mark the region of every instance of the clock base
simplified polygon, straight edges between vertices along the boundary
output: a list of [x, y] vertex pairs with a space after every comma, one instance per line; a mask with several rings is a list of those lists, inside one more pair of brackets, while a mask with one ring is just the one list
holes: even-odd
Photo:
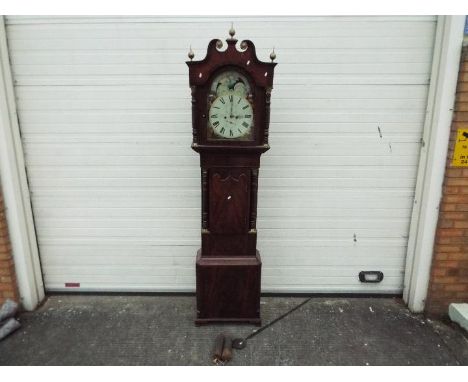
[[211, 319], [196, 319], [195, 322], [195, 326], [199, 326], [218, 323], [243, 324], [249, 324], [259, 326], [261, 326], [261, 319], [259, 318], [247, 319], [231, 319], [217, 318], [213, 318]]
[[197, 301], [197, 317], [195, 321], [196, 326], [213, 323], [248, 323], [256, 325], [261, 325], [260, 312], [260, 296], [261, 262], [260, 254], [256, 250], [256, 256], [244, 256], [216, 257], [212, 256], [202, 257], [199, 249], [197, 256], [196, 267]]

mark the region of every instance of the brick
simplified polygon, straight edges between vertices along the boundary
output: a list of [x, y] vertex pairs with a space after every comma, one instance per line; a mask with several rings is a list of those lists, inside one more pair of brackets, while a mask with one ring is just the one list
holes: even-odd
[[[459, 195], [445, 195], [444, 197], [444, 201], [448, 203], [463, 204], [468, 204], [468, 195], [461, 194]], [[453, 179], [453, 181], [461, 182], [462, 180], [467, 182], [467, 186], [468, 184], [468, 178], [466, 179]]]
[[434, 257], [435, 257], [435, 260], [447, 260], [448, 258], [448, 254], [444, 253], [436, 253]]
[[461, 221], [451, 221], [449, 222], [453, 223], [454, 228], [468, 228], [468, 221], [463, 220]]
[[463, 260], [467, 260], [468, 262], [468, 252], [457, 252], [453, 253], [449, 253], [448, 256], [447, 260], [456, 260], [458, 261]]
[[464, 72], [461, 72], [459, 76], [459, 80], [458, 81], [464, 82], [468, 82], [468, 73]]
[[8, 252], [0, 252], [0, 261], [5, 260], [10, 260], [11, 258], [11, 254]]
[[449, 204], [445, 202], [442, 202], [441, 207], [440, 205], [440, 210], [446, 212], [452, 211], [456, 211], [456, 205], [454, 204]]
[[0, 283], [9, 283], [11, 284], [13, 280], [11, 276], [0, 276]]
[[446, 291], [463, 292], [468, 290], [468, 285], [453, 284], [451, 285], [447, 285], [445, 288]]
[[[457, 131], [459, 129], [468, 129], [468, 122], [455, 122], [453, 123], [452, 124], [452, 131]], [[454, 137], [451, 137], [451, 139], [454, 139]]]
[[[457, 276], [457, 277], [459, 276], [459, 272], [460, 272], [458, 268], [447, 268], [446, 271], [446, 276]], [[448, 290], [447, 288], [446, 290]]]
[[445, 174], [446, 177], [453, 178], [453, 177], [460, 178], [463, 176], [463, 169], [461, 168], [447, 168]]
[[460, 229], [450, 228], [442, 229], [438, 230], [438, 236], [441, 237], [456, 237], [463, 236], [464, 234], [464, 230]]
[[11, 272], [10, 268], [0, 268], [0, 276], [8, 276], [12, 273]]
[[467, 269], [459, 269], [460, 274], [458, 282], [459, 284], [468, 285], [468, 274]]
[[3, 260], [1, 261], [0, 262], [0, 268], [8, 268], [12, 265], [11, 264], [10, 260]]
[[[435, 268], [434, 270], [433, 268], [432, 275], [435, 277], [439, 277], [446, 276], [446, 269], [442, 268]], [[430, 288], [433, 290], [437, 290], [440, 285], [435, 284], [431, 286], [435, 288]], [[442, 289], [441, 287], [440, 289]]]
[[0, 260], [0, 269], [8, 269], [14, 266], [13, 260], [11, 257], [4, 260]]
[[457, 121], [461, 121], [465, 122], [468, 121], [468, 112], [464, 112], [458, 111], [460, 112], [454, 112], [454, 120]]
[[468, 111], [468, 102], [457, 102], [455, 108], [456, 111], [464, 111], [462, 112]]
[[457, 102], [468, 102], [468, 91], [464, 92], [462, 91], [457, 94]]
[[[432, 283], [430, 286], [430, 290], [433, 291], [432, 296], [435, 296], [437, 291], [442, 291], [444, 289], [444, 285], [440, 284], [438, 284]], [[444, 276], [446, 275], [441, 275]]]
[[468, 204], [456, 204], [458, 205], [453, 205], [455, 206], [455, 210], [458, 211], [463, 212], [467, 212], [468, 210]]
[[460, 252], [462, 247], [460, 246], [441, 245], [436, 245], [435, 248], [435, 252], [439, 253], [456, 252]]
[[434, 283], [445, 284], [452, 284], [456, 282], [457, 281], [457, 277], [451, 276], [445, 276], [443, 277], [434, 277]]
[[444, 186], [443, 191], [444, 194], [457, 194], [461, 193], [461, 188], [460, 188], [456, 186]]
[[11, 246], [9, 242], [8, 243], [4, 243], [0, 242], [0, 253], [9, 253], [11, 250]]
[[445, 261], [440, 261], [436, 264], [440, 267], [447, 268], [456, 268], [459, 264], [459, 262], [454, 260], [447, 260]]
[[12, 291], [8, 292], [9, 291], [4, 291], [2, 294], [5, 299], [9, 298], [14, 299], [17, 303], [18, 301], [18, 297], [16, 292]]
[[[438, 226], [440, 228], [451, 228], [455, 226], [455, 228], [467, 228], [463, 226], [461, 227], [456, 227], [454, 222], [452, 220], [446, 219], [439, 219]], [[466, 223], [463, 221], [461, 222], [456, 222], [459, 223]]]
[[437, 234], [436, 238], [437, 244], [446, 245], [461, 245], [468, 244], [468, 238], [462, 237], [443, 237], [439, 236], [439, 232], [437, 232]]
[[457, 90], [460, 92], [467, 92], [468, 90], [468, 83], [463, 83], [459, 82]]
[[11, 254], [11, 244], [9, 240], [9, 235], [6, 218], [4, 212], [3, 197], [0, 192], [0, 303], [4, 301], [7, 298], [12, 298], [17, 300], [18, 296], [15, 271], [14, 268], [14, 263]]
[[433, 303], [445, 304], [445, 301], [448, 299], [453, 298], [455, 297], [457, 292], [455, 291], [447, 291], [443, 290], [445, 291], [439, 291], [434, 294], [431, 299]]
[[460, 237], [440, 237], [438, 240], [438, 244], [461, 245], [467, 245], [468, 243], [468, 237], [462, 236]]
[[14, 286], [10, 283], [6, 284], [0, 283], [0, 291], [2, 291], [13, 292], [14, 290]]
[[458, 220], [468, 220], [468, 212], [441, 212], [439, 218], [443, 219]]

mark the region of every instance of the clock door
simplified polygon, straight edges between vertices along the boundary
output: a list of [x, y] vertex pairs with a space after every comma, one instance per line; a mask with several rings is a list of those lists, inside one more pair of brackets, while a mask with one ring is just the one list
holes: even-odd
[[248, 232], [249, 228], [249, 214], [250, 196], [249, 198], [250, 182], [249, 171], [244, 169], [231, 169], [222, 171], [221, 169], [212, 169], [209, 184], [209, 193], [210, 197], [209, 208], [209, 223], [210, 231], [214, 234], [240, 234]]

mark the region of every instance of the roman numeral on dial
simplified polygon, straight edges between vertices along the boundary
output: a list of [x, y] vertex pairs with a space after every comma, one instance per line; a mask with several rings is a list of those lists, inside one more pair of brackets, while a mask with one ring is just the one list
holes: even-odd
[[209, 126], [212, 130], [214, 135], [222, 139], [241, 139], [249, 134], [253, 124], [253, 109], [249, 101], [245, 98], [234, 92], [230, 92], [223, 94], [214, 100], [208, 113], [209, 119]]

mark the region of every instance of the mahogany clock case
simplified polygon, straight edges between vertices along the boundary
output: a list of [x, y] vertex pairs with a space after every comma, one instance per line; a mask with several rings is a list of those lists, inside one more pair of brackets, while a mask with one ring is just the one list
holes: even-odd
[[[260, 164], [260, 155], [269, 149], [268, 136], [270, 98], [275, 63], [264, 63], [257, 60], [254, 44], [250, 41], [242, 41], [240, 51], [236, 47], [237, 40], [231, 37], [227, 41], [227, 48], [223, 51], [219, 40], [213, 40], [209, 43], [206, 58], [200, 61], [188, 61], [189, 77], [192, 94], [192, 127], [193, 139], [192, 148], [200, 154], [202, 201], [201, 237], [202, 245], [197, 254], [196, 267], [197, 313], [196, 324], [204, 324], [216, 322], [245, 322], [255, 324], [260, 324], [261, 257], [256, 248], [256, 225], [258, 176]], [[250, 93], [246, 96], [253, 108], [253, 125], [248, 139], [226, 139], [222, 137], [214, 138], [209, 133], [208, 111], [214, 96], [210, 91], [213, 79], [224, 71], [236, 71], [249, 81]]]

